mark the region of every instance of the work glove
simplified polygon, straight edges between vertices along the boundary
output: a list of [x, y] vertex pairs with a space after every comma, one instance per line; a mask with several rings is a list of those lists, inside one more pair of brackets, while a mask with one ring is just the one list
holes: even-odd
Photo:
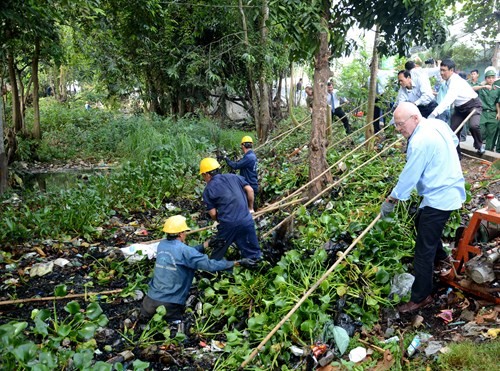
[[209, 241], [208, 246], [213, 249], [220, 249], [224, 247], [226, 241], [224, 239], [215, 237], [216, 238], [211, 238]]
[[387, 200], [382, 204], [380, 214], [381, 212], [382, 217], [386, 217], [391, 213], [392, 213], [396, 205], [396, 203], [394, 202], [390, 202]]
[[237, 261], [239, 265], [245, 268], [249, 269], [253, 269], [257, 267], [258, 265], [258, 261], [253, 259], [247, 258], [242, 258], [241, 260]]

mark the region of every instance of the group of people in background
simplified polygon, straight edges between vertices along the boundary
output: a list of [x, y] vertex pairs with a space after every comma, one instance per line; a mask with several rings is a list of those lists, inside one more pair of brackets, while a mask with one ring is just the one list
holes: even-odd
[[[500, 80], [494, 67], [487, 67], [484, 72], [484, 81], [479, 81], [480, 72], [476, 69], [471, 71], [469, 81], [464, 73], [459, 71], [451, 58], [440, 61], [429, 60], [435, 66], [423, 68], [421, 59], [405, 62], [404, 69], [399, 71], [397, 75], [399, 87], [396, 99], [393, 104], [385, 108], [394, 110], [401, 102], [410, 102], [416, 105], [424, 118], [436, 118], [448, 123], [454, 132], [468, 116], [467, 122], [457, 133], [461, 141], [465, 141], [468, 132], [473, 137], [473, 145], [478, 154], [482, 155], [487, 150], [500, 152]], [[348, 117], [341, 107], [347, 100], [339, 97], [331, 80], [327, 84], [327, 103], [331, 111], [332, 119], [335, 115], [341, 120], [348, 135], [351, 131]], [[381, 87], [377, 92], [374, 128], [376, 134], [380, 129], [379, 122], [383, 112], [381, 105], [383, 90]], [[312, 87], [308, 85], [305, 89], [306, 99], [306, 105], [312, 112], [314, 96]], [[431, 76], [436, 77], [437, 83], [431, 86]], [[460, 145], [456, 148], [460, 156]], [[377, 89], [381, 85], [377, 82]], [[299, 85], [302, 86], [302, 78]]]

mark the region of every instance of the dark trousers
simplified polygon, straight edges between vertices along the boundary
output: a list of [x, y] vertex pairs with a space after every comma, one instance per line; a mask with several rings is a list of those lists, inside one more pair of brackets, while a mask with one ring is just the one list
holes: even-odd
[[447, 257], [442, 245], [441, 238], [444, 227], [452, 211], [443, 211], [428, 206], [418, 210], [415, 224], [417, 232], [414, 261], [414, 268], [415, 280], [412, 287], [411, 297], [411, 301], [418, 303], [422, 301], [432, 293], [433, 275], [434, 262], [437, 262]]
[[380, 131], [380, 116], [382, 115], [382, 111], [379, 105], [380, 103], [380, 99], [378, 98], [375, 99], [374, 114], [374, 119], [373, 123], [374, 133], [376, 133]]
[[[482, 145], [482, 139], [480, 129], [480, 118], [482, 111], [482, 104], [479, 98], [471, 99], [471, 100], [460, 106], [455, 106], [455, 110], [451, 117], [451, 128], [454, 132], [462, 122], [470, 113], [474, 109], [477, 111], [474, 114], [469, 120], [469, 129], [474, 140], [474, 146], [478, 151]], [[460, 144], [457, 147], [457, 152], [459, 153], [459, 157], [461, 157]], [[460, 134], [463, 128], [456, 134], [460, 139]]]
[[147, 321], [156, 313], [156, 309], [161, 305], [165, 306], [166, 312], [164, 319], [169, 322], [183, 319], [183, 315], [185, 310], [185, 306], [180, 304], [170, 303], [161, 302], [153, 299], [146, 295], [144, 298], [142, 303], [140, 316], [143, 321]]
[[254, 211], [257, 211], [258, 203], [257, 204], [258, 191], [258, 187], [251, 186], [254, 192], [254, 198], [253, 207]]
[[428, 118], [428, 117], [437, 106], [438, 105], [436, 101], [432, 101], [427, 105], [421, 105], [417, 106], [421, 114], [424, 118]]
[[341, 107], [336, 107], [332, 113], [332, 123], [334, 119], [334, 116], [336, 116], [340, 119], [343, 124], [346, 131], [346, 134], [350, 134], [351, 132], [351, 127], [350, 127], [348, 119]]
[[210, 257], [211, 259], [220, 260], [224, 257], [230, 245], [235, 242], [240, 252], [242, 258], [246, 258], [259, 259], [262, 254], [259, 245], [253, 220], [244, 224], [238, 223], [231, 224], [227, 223], [222, 223], [218, 225], [218, 231], [215, 238], [224, 241], [224, 243], [218, 244], [214, 248]]

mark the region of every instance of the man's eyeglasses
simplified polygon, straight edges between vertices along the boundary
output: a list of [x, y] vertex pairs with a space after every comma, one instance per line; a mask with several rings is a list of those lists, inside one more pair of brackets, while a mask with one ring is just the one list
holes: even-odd
[[405, 125], [408, 120], [415, 115], [412, 115], [410, 116], [405, 120], [401, 122], [394, 122], [394, 126], [397, 128], [399, 128]]

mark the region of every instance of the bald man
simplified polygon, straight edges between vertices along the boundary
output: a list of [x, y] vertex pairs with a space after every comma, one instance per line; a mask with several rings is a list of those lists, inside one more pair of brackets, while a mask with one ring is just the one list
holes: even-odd
[[413, 189], [417, 190], [418, 194], [423, 197], [415, 220], [417, 233], [413, 268], [415, 277], [411, 293], [411, 301], [402, 305], [397, 309], [402, 313], [412, 312], [433, 302], [432, 292], [433, 272], [433, 264], [438, 264], [449, 257], [442, 247], [441, 236], [445, 225], [452, 211], [461, 208], [462, 204], [466, 198], [463, 176], [459, 159], [456, 150], [458, 139], [447, 124], [440, 120], [423, 118], [417, 106], [408, 102], [401, 102], [394, 113], [394, 119], [396, 130], [408, 140], [406, 165], [399, 177], [397, 185], [383, 204], [381, 210], [382, 217], [386, 217], [393, 211], [396, 204], [399, 200], [408, 200]]

